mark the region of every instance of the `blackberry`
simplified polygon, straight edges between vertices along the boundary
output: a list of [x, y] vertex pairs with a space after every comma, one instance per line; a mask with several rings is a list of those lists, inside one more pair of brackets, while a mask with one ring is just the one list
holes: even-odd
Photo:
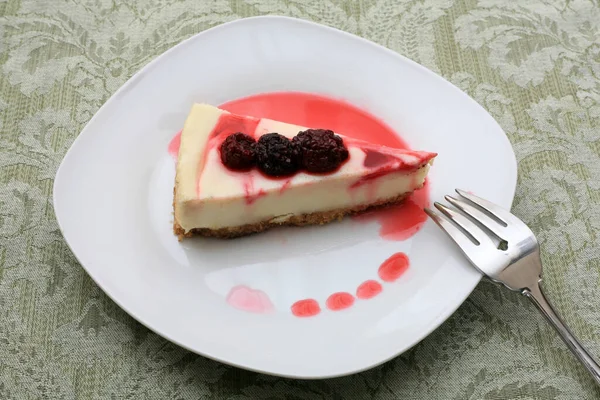
[[302, 156], [302, 168], [308, 172], [315, 173], [327, 173], [335, 170], [347, 159], [349, 155], [348, 151], [344, 145], [342, 138], [330, 130], [320, 129], [308, 129], [308, 130], [300, 132], [292, 139], [301, 148]]
[[241, 132], [237, 132], [228, 136], [221, 144], [220, 149], [221, 160], [225, 166], [233, 170], [247, 170], [253, 167], [256, 162], [256, 141], [251, 137]]
[[301, 158], [301, 152], [297, 145], [286, 137], [276, 133], [269, 133], [260, 137], [256, 147], [257, 161], [257, 165], [260, 170], [267, 175], [276, 177], [281, 176], [285, 176], [293, 174], [299, 170]]

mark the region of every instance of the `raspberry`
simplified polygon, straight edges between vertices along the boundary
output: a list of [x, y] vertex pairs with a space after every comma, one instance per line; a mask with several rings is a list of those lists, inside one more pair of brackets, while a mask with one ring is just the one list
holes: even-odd
[[299, 170], [300, 164], [300, 158], [301, 152], [297, 145], [284, 136], [277, 133], [269, 133], [260, 137], [256, 146], [257, 160], [257, 165], [260, 170], [267, 175], [272, 176], [285, 176], [293, 174]]
[[252, 168], [256, 162], [256, 141], [251, 137], [240, 132], [238, 132], [228, 136], [222, 143], [220, 147], [220, 153], [223, 164], [227, 167], [234, 170], [246, 170]]
[[345, 147], [342, 138], [330, 130], [320, 129], [308, 129], [308, 130], [300, 132], [292, 139], [301, 148], [302, 154], [302, 167], [307, 171], [313, 173], [324, 173], [333, 171], [339, 167], [349, 156], [348, 150]]

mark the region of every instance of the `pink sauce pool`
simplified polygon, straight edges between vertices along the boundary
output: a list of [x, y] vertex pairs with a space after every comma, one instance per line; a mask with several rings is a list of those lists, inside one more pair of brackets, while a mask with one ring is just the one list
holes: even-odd
[[416, 191], [400, 205], [377, 210], [352, 217], [356, 221], [364, 222], [377, 221], [380, 226], [379, 235], [383, 238], [389, 240], [395, 240], [400, 241], [408, 239], [418, 232], [427, 220], [427, 215], [424, 211], [424, 207], [429, 207], [430, 203], [428, 182], [426, 181], [424, 186]]
[[274, 311], [274, 308], [267, 294], [260, 290], [255, 289], [242, 285], [232, 287], [226, 299], [227, 303], [235, 308], [252, 313], [268, 313]]

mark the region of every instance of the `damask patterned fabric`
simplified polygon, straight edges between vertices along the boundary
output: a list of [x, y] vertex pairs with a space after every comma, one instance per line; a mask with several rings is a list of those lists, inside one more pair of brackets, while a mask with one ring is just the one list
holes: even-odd
[[600, 357], [600, 75], [600, 2], [596, 0], [190, 0], [0, 0], [0, 399], [326, 399], [600, 399], [600, 391], [547, 324], [527, 300], [484, 281], [449, 320], [409, 352], [381, 366], [355, 376], [312, 382], [270, 377], [225, 366], [177, 347], [144, 328], [118, 307], [87, 276], [62, 239], [53, 212], [51, 193], [55, 172], [70, 144], [99, 107], [135, 72], [165, 50], [200, 31], [242, 17], [265, 14], [288, 15], [330, 25], [380, 43], [437, 72], [468, 93], [498, 120], [513, 144], [519, 164], [519, 183], [513, 211], [531, 226], [542, 244], [546, 291], [560, 313], [593, 354]]

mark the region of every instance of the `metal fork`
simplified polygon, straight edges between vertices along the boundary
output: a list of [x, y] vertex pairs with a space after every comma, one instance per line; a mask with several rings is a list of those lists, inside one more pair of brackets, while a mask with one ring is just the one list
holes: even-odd
[[591, 374], [596, 383], [600, 385], [600, 366], [579, 342], [561, 320], [545, 297], [540, 286], [541, 280], [542, 266], [537, 239], [527, 225], [508, 211], [486, 200], [465, 191], [456, 189], [460, 198], [445, 196], [446, 200], [456, 208], [450, 208], [438, 202], [434, 203], [437, 210], [426, 208], [426, 212], [449, 236], [460, 248], [475, 268], [493, 281], [501, 284], [528, 297], [556, 330], [565, 343]]

